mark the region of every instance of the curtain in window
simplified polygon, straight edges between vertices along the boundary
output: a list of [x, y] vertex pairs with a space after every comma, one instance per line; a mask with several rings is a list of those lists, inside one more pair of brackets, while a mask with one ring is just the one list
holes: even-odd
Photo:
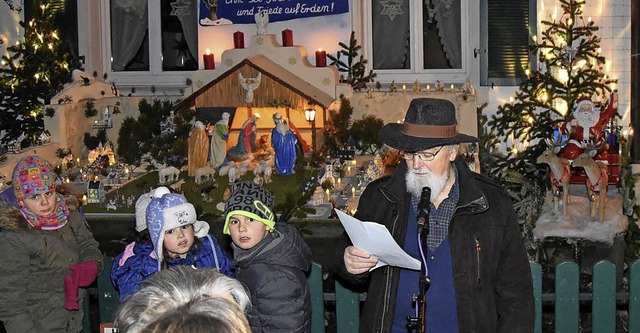
[[198, 15], [197, 10], [197, 0], [190, 0], [192, 1], [183, 0], [182, 3], [187, 7], [183, 10], [173, 11], [171, 15], [177, 16], [180, 21], [181, 25], [187, 44], [189, 50], [194, 59], [198, 59], [197, 30]]
[[403, 69], [410, 68], [410, 31], [409, 0], [372, 0], [373, 64], [374, 69]]
[[461, 68], [461, 38], [460, 23], [461, 13], [460, 0], [425, 0], [425, 6], [427, 6], [427, 11], [429, 15], [428, 20], [435, 20], [442, 47], [450, 64], [451, 68]]
[[122, 71], [133, 58], [136, 54], [145, 38], [146, 32], [148, 25], [148, 11], [147, 0], [111, 0], [111, 31], [112, 71]]

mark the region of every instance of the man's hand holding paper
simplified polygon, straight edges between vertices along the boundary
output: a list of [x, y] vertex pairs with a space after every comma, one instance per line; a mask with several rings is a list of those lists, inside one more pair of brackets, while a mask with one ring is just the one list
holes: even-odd
[[361, 274], [366, 272], [370, 270], [378, 264], [378, 258], [369, 254], [363, 250], [353, 246], [350, 246], [345, 249], [344, 256], [344, 261], [348, 272], [352, 274]]
[[335, 210], [338, 216], [353, 244], [355, 248], [349, 247], [345, 249], [344, 258], [347, 269], [350, 273], [355, 274], [363, 273], [385, 265], [395, 266], [415, 270], [420, 270], [421, 266], [420, 261], [410, 256], [400, 248], [386, 228], [378, 223], [370, 222], [363, 222], [338, 210]]

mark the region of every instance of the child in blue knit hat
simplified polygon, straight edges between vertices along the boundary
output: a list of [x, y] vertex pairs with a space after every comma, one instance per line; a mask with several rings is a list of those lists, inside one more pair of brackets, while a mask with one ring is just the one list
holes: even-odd
[[280, 222], [276, 224], [272, 210], [274, 201], [273, 195], [267, 190], [252, 182], [239, 182], [232, 187], [231, 194], [225, 204], [225, 213], [226, 217], [223, 232], [231, 236], [236, 270], [236, 278], [249, 288], [252, 306], [247, 318], [253, 332], [276, 332], [301, 333], [310, 331], [310, 296], [306, 276], [311, 267], [311, 251], [296, 228], [286, 223]]
[[178, 265], [187, 265], [196, 268], [213, 268], [226, 275], [233, 277], [234, 268], [230, 260], [223, 252], [214, 237], [208, 233], [209, 229], [208, 223], [197, 220], [194, 206], [187, 202], [186, 198], [180, 194], [168, 193], [161, 191], [155, 191], [154, 196], [146, 208], [146, 223], [152, 242], [148, 244], [137, 244], [126, 248], [124, 252], [117, 256], [114, 260], [111, 276], [113, 284], [119, 290], [121, 301], [139, 289], [139, 283], [159, 270]]

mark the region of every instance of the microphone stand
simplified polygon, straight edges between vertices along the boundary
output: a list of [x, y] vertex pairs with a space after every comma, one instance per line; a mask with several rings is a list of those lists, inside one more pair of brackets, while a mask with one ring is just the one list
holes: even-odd
[[428, 269], [424, 254], [422, 247], [422, 235], [428, 235], [429, 231], [430, 198], [431, 194], [431, 189], [428, 187], [423, 187], [421, 194], [420, 201], [418, 205], [417, 219], [418, 229], [418, 243], [423, 263], [420, 276], [419, 277], [419, 294], [411, 296], [416, 305], [416, 316], [407, 316], [407, 327], [409, 328], [416, 329], [417, 333], [426, 333], [426, 307], [427, 309], [426, 294], [430, 284], [430, 279], [428, 273]]

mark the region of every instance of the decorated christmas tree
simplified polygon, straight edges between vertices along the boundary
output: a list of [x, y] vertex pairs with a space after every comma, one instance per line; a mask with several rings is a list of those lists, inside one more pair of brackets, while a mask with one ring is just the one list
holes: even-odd
[[[514, 179], [513, 175], [517, 173], [518, 178], [541, 190], [537, 193], [531, 193], [530, 196], [542, 196], [545, 185], [547, 167], [536, 164], [536, 159], [547, 147], [544, 140], [553, 137], [554, 130], [572, 110], [578, 100], [589, 99], [598, 107], [604, 109], [616, 82], [604, 73], [605, 57], [601, 54], [600, 39], [596, 34], [598, 28], [590, 17], [585, 17], [582, 11], [586, 0], [559, 0], [563, 13], [558, 17], [551, 15], [550, 20], [542, 20], [543, 29], [540, 42], [534, 36], [531, 51], [538, 56], [538, 66], [524, 70], [527, 76], [509, 102], [499, 106], [497, 111], [488, 122], [490, 139], [486, 141], [485, 154], [491, 152], [490, 157], [483, 159], [486, 163], [485, 170], [497, 180]], [[498, 143], [506, 143], [506, 153], [496, 152]], [[523, 184], [515, 186], [518, 193]]]
[[71, 80], [71, 69], [78, 68], [78, 63], [70, 64], [70, 52], [65, 47], [53, 22], [55, 11], [49, 9], [48, 5], [42, 4], [34, 13], [34, 18], [28, 22], [20, 21], [20, 25], [24, 30], [24, 40], [7, 47], [7, 54], [3, 56], [0, 65], [0, 121], [4, 134], [2, 144], [17, 139], [24, 139], [23, 146], [35, 142], [39, 134], [44, 130], [43, 121], [44, 116], [53, 114], [53, 109], [45, 110], [45, 105], [49, 103], [51, 98], [62, 89], [64, 84]]

